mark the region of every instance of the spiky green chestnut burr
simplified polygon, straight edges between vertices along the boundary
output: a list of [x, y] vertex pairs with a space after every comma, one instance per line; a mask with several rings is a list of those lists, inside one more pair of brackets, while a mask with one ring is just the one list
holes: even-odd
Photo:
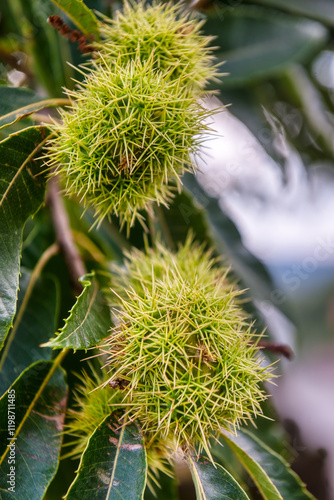
[[[80, 457], [84, 451], [92, 434], [108, 415], [118, 410], [118, 404], [123, 398], [121, 392], [122, 387], [115, 383], [112, 389], [109, 384], [105, 385], [109, 378], [106, 372], [100, 367], [95, 367], [90, 363], [90, 375], [85, 371], [77, 377], [80, 382], [76, 387], [75, 395], [75, 409], [68, 409], [68, 415], [67, 424], [65, 428], [66, 433], [74, 438], [67, 446], [71, 446], [71, 451], [62, 457]], [[168, 475], [173, 475], [170, 465], [167, 459], [166, 447], [167, 443], [154, 442], [150, 447], [146, 447], [146, 451], [148, 464], [148, 485], [153, 492], [155, 485], [159, 487], [159, 473], [162, 472]]]
[[122, 400], [120, 391], [115, 390], [111, 391], [109, 386], [104, 387], [104, 384], [108, 378], [106, 372], [101, 370], [100, 368], [96, 369], [93, 365], [90, 365], [90, 375], [84, 370], [82, 374], [77, 376], [80, 382], [75, 393], [76, 409], [70, 409], [68, 413], [69, 419], [65, 427], [66, 433], [72, 436], [74, 440], [67, 444], [73, 446], [72, 451], [65, 456], [70, 456], [79, 457], [84, 450], [92, 433], [94, 432], [96, 428], [111, 412], [117, 408], [117, 402]]
[[201, 31], [204, 22], [196, 19], [186, 12], [184, 6], [170, 3], [154, 3], [150, 6], [146, 1], [132, 2], [125, 1], [123, 11], [117, 13], [115, 21], [104, 17], [100, 29], [102, 42], [96, 45], [104, 61], [109, 64], [119, 57], [125, 63], [134, 58], [139, 57], [141, 61], [146, 61], [152, 57], [154, 62], [154, 68], [168, 74], [170, 78], [175, 79], [182, 77], [183, 84], [195, 91], [203, 90], [208, 82], [216, 80], [218, 74], [217, 69], [213, 64], [212, 48], [208, 47], [213, 37], [204, 36]]
[[61, 111], [62, 122], [54, 125], [55, 136], [51, 141], [48, 154], [50, 166], [55, 168], [55, 172], [61, 174], [64, 181], [65, 191], [68, 195], [77, 195], [84, 204], [94, 207], [98, 222], [113, 213], [120, 217], [121, 223], [131, 226], [136, 218], [140, 217], [139, 210], [147, 209], [151, 201], [166, 205], [171, 197], [171, 189], [167, 183], [172, 179], [180, 186], [180, 175], [186, 170], [193, 170], [190, 154], [196, 153], [202, 141], [200, 134], [209, 129], [202, 121], [210, 114], [202, 108], [184, 86], [182, 79], [172, 80], [155, 70], [151, 59], [143, 63], [137, 59], [124, 66], [120, 64], [96, 66], [89, 72], [78, 90], [67, 92], [74, 103], [70, 109]]
[[149, 250], [145, 253], [137, 250], [128, 255], [126, 270], [118, 269], [119, 276], [115, 283], [115, 294], [117, 305], [115, 311], [115, 327], [103, 350], [109, 357], [110, 381], [124, 380], [123, 400], [120, 404], [130, 419], [138, 419], [146, 435], [153, 439], [175, 439], [175, 445], [193, 446], [197, 443], [209, 453], [209, 437], [223, 429], [235, 430], [241, 423], [252, 419], [262, 413], [260, 404], [266, 397], [261, 383], [270, 378], [270, 370], [263, 366], [253, 334], [245, 316], [238, 304], [238, 292], [234, 290], [227, 276], [227, 271], [213, 259], [210, 252], [204, 252], [202, 247], [192, 243], [189, 238], [187, 243], [174, 254], [159, 244], [155, 250]]

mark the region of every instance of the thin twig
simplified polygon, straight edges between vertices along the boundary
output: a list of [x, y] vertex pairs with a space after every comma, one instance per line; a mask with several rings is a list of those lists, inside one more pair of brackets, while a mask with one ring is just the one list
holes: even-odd
[[197, 10], [197, 11], [209, 9], [212, 5], [212, 0], [193, 0], [190, 4], [190, 9]]
[[281, 354], [285, 357], [290, 360], [294, 357], [293, 353], [291, 349], [288, 345], [270, 342], [262, 340], [260, 340], [257, 344], [261, 349], [269, 351], [276, 354]]
[[85, 266], [78, 250], [75, 245], [73, 236], [71, 231], [67, 214], [60, 193], [57, 179], [54, 177], [49, 180], [49, 186], [47, 202], [49, 206], [56, 235], [56, 239], [60, 249], [64, 256], [67, 267], [69, 272], [71, 283], [76, 294], [80, 294], [83, 290], [83, 285], [78, 281], [80, 277], [86, 274]]

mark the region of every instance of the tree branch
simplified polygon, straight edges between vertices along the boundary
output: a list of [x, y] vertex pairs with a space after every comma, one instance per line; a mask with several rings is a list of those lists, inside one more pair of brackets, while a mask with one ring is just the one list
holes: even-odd
[[47, 202], [50, 208], [51, 215], [56, 235], [56, 240], [63, 255], [68, 269], [72, 286], [77, 295], [83, 291], [83, 285], [77, 280], [82, 276], [86, 274], [85, 266], [77, 248], [75, 245], [73, 236], [70, 227], [68, 218], [59, 190], [58, 182], [56, 178], [52, 177], [49, 182]]
[[294, 357], [293, 353], [291, 349], [288, 345], [281, 344], [269, 342], [268, 341], [260, 340], [257, 344], [261, 349], [269, 351], [276, 354], [281, 354], [285, 357], [290, 360]]

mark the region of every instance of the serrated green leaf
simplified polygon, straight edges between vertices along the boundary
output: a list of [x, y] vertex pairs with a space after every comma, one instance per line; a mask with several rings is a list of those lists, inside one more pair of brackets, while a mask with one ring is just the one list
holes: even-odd
[[246, 2], [255, 3], [269, 7], [273, 7], [290, 13], [308, 17], [321, 22], [329, 26], [334, 26], [334, 4], [332, 0], [317, 0], [316, 2], [312, 0], [246, 0]]
[[243, 465], [251, 476], [265, 500], [284, 500], [288, 499], [299, 500], [316, 500], [307, 490], [305, 486], [295, 473], [291, 469], [286, 461], [279, 455], [268, 447], [251, 433], [245, 430], [240, 430], [237, 437], [231, 434], [227, 435], [223, 434], [222, 437], [236, 454]]
[[27, 219], [37, 211], [43, 202], [45, 191], [45, 175], [41, 169], [42, 161], [35, 158], [41, 154], [40, 150], [47, 140], [47, 129], [43, 127], [31, 127], [10, 136], [0, 143], [0, 235], [0, 348], [1, 348], [11, 325], [15, 313], [20, 265], [20, 255], [22, 243], [22, 232]]
[[12, 125], [18, 121], [46, 107], [54, 107], [64, 105], [69, 103], [69, 99], [48, 99], [42, 98], [29, 89], [15, 87], [6, 87], [0, 86], [0, 130], [7, 126]]
[[[58, 468], [59, 454], [62, 438], [61, 433], [65, 416], [67, 391], [63, 370], [52, 363], [47, 361], [40, 361], [30, 366], [16, 381], [11, 388], [0, 400], [0, 495], [1, 499], [24, 500], [30, 498], [36, 500], [42, 499], [46, 490]], [[15, 468], [15, 492], [9, 492], [8, 474], [11, 466]], [[12, 427], [8, 427], [9, 417], [15, 415], [15, 423]], [[14, 401], [13, 407], [8, 404]], [[14, 436], [11, 435], [12, 428]], [[12, 448], [7, 447], [12, 444]], [[12, 459], [16, 461], [11, 463]], [[14, 400], [10, 399], [15, 396]]]
[[193, 456], [188, 455], [187, 459], [196, 489], [197, 500], [249, 500], [249, 498], [245, 492], [231, 475], [221, 465], [217, 464], [214, 466], [212, 462], [201, 457], [197, 461]]
[[13, 87], [0, 86], [0, 131], [4, 126], [14, 124], [18, 116], [31, 112], [39, 105], [37, 103], [43, 99], [39, 96], [29, 89]]
[[98, 39], [99, 37], [99, 33], [98, 22], [96, 17], [92, 11], [86, 6], [82, 0], [52, 0], [54, 4], [55, 4], [65, 12], [66, 14], [80, 30], [83, 33], [88, 36], [93, 35]]
[[66, 500], [91, 500], [93, 490], [95, 500], [142, 500], [146, 482], [147, 465], [146, 460], [146, 455], [142, 436], [135, 424], [128, 425], [120, 429], [119, 424], [115, 418], [108, 416], [93, 433], [82, 456], [77, 476], [66, 496]]
[[328, 32], [324, 26], [314, 21], [296, 18], [283, 14], [269, 11], [259, 7], [244, 6], [236, 9], [214, 9], [210, 12], [205, 27], [206, 32], [216, 37], [215, 44], [220, 48], [214, 53], [219, 62], [225, 62], [221, 69], [229, 75], [222, 78], [222, 88], [248, 84], [252, 82], [279, 74], [293, 62], [306, 62], [322, 48], [328, 39]]
[[[58, 307], [57, 300], [57, 289], [54, 280], [48, 277], [41, 277], [36, 283], [13, 340], [9, 334], [10, 345], [7, 352], [7, 347], [3, 350], [0, 362], [0, 396], [4, 393], [20, 374], [25, 369], [34, 362], [41, 360], [50, 360], [53, 350], [39, 347], [41, 343], [49, 339], [56, 327]], [[20, 288], [18, 300], [18, 310], [20, 310], [20, 305], [25, 294], [31, 273], [25, 270], [23, 270], [20, 280]]]
[[110, 310], [103, 296], [99, 290], [96, 281], [93, 279], [94, 273], [87, 275], [80, 280], [84, 287], [84, 289], [78, 297], [76, 302], [71, 310], [64, 327], [60, 330], [59, 334], [44, 345], [45, 347], [60, 348], [85, 349], [97, 345], [101, 340], [107, 336], [111, 326], [111, 321]]

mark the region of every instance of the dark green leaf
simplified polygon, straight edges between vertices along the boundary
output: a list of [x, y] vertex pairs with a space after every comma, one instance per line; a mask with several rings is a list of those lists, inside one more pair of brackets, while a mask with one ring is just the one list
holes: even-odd
[[160, 487], [153, 485], [155, 494], [154, 495], [147, 485], [145, 492], [144, 499], [147, 500], [179, 500], [179, 497], [176, 479], [177, 478], [168, 476], [165, 474], [160, 472], [157, 479], [159, 483]]
[[93, 35], [98, 39], [99, 37], [99, 32], [98, 23], [96, 18], [93, 12], [84, 4], [82, 0], [52, 0], [54, 4], [61, 8], [66, 14], [80, 30], [83, 33], [88, 36]]
[[19, 120], [25, 118], [33, 113], [46, 107], [53, 107], [67, 104], [69, 103], [68, 99], [48, 99], [42, 98], [30, 90], [29, 89], [21, 88], [6, 87], [0, 86], [0, 130], [5, 127], [13, 124]]
[[[176, 194], [168, 208], [164, 207], [159, 207], [158, 216], [158, 231], [164, 236], [164, 226], [166, 225], [170, 235], [170, 239], [174, 242], [174, 246], [179, 243], [184, 244], [184, 243], [190, 230], [193, 233], [195, 238], [202, 242], [207, 241], [209, 246], [212, 246], [212, 241], [209, 233], [204, 211], [195, 205], [194, 201], [191, 195], [184, 190], [182, 192]], [[166, 244], [169, 245], [168, 238], [165, 237]]]
[[223, 438], [237, 455], [239, 459], [253, 479], [262, 494], [264, 499], [271, 500], [284, 500], [288, 499], [299, 500], [316, 500], [306, 489], [305, 486], [298, 477], [291, 469], [286, 461], [279, 455], [268, 447], [262, 442], [248, 431], [244, 430], [239, 432], [237, 437], [229, 434], [228, 438], [224, 433]]
[[66, 495], [66, 500], [91, 500], [93, 491], [95, 500], [142, 500], [144, 491], [147, 471], [146, 456], [143, 439], [138, 429], [134, 424], [128, 425], [120, 429], [117, 420], [109, 415], [92, 435], [81, 459], [77, 477]]
[[97, 344], [108, 335], [108, 331], [111, 327], [111, 319], [110, 310], [103, 296], [99, 290], [96, 282], [93, 278], [93, 273], [82, 278], [81, 279], [84, 289], [71, 310], [64, 326], [56, 337], [43, 345], [47, 347], [58, 348], [86, 349]]
[[246, 0], [247, 2], [260, 4], [265, 6], [277, 8], [293, 14], [297, 14], [317, 20], [329, 26], [334, 26], [334, 4], [332, 0], [317, 0], [316, 2], [313, 0]]
[[[11, 331], [8, 337], [8, 343], [2, 353], [0, 364], [1, 377], [0, 380], [0, 394], [2, 395], [20, 374], [25, 369], [34, 362], [42, 359], [49, 360], [53, 351], [49, 348], [41, 348], [39, 345], [49, 339], [56, 329], [57, 315], [57, 291], [55, 281], [47, 277], [42, 277], [37, 282], [35, 286], [17, 330], [13, 339]], [[31, 275], [29, 271], [24, 271], [20, 279], [20, 288], [18, 300], [18, 311], [19, 309]]]
[[201, 458], [197, 461], [193, 456], [188, 456], [188, 461], [196, 490], [197, 500], [218, 500], [222, 499], [231, 500], [246, 500], [249, 498], [245, 492], [235, 480], [223, 467], [218, 464], [213, 465], [211, 461]]
[[[21, 266], [28, 270], [33, 271], [44, 252], [48, 250], [50, 246], [54, 244], [55, 240], [55, 236], [50, 214], [48, 209], [38, 211], [34, 217], [28, 220], [24, 228], [23, 234], [22, 253]], [[50, 274], [55, 274], [58, 278], [60, 274], [58, 268], [55, 272]]]
[[[75, 233], [79, 232], [86, 235], [86, 241], [89, 237], [102, 252], [108, 260], [122, 260], [124, 250], [130, 250], [131, 246], [127, 240], [120, 233], [119, 229], [111, 223], [105, 219], [102, 222], [98, 229], [94, 225], [95, 220], [92, 209], [86, 209], [73, 199], [65, 199], [66, 207], [70, 220], [71, 228]], [[76, 242], [80, 245], [79, 241]]]
[[[22, 253], [21, 266], [28, 270], [33, 271], [43, 258], [43, 254], [49, 251], [51, 246], [54, 245], [55, 239], [54, 230], [49, 209], [40, 209], [33, 218], [28, 220], [24, 228], [23, 235]], [[58, 320], [52, 332], [50, 327], [48, 338], [41, 339], [40, 344], [49, 340], [59, 328], [63, 327], [64, 319], [68, 317], [68, 312], [74, 305], [76, 298], [73, 294], [69, 281], [69, 273], [63, 255], [59, 253], [50, 258], [43, 269], [43, 275], [51, 279], [56, 284], [57, 292], [57, 314]], [[49, 348], [41, 347], [41, 351], [50, 352]]]
[[219, 61], [226, 61], [221, 70], [230, 74], [222, 78], [223, 87], [242, 85], [278, 74], [293, 62], [305, 62], [323, 47], [328, 37], [328, 32], [320, 23], [303, 19], [298, 19], [276, 12], [272, 13], [264, 9], [256, 7], [239, 7], [231, 10], [217, 9], [210, 11], [209, 18], [205, 26], [207, 33], [216, 36], [215, 43], [220, 48], [215, 54]]
[[46, 141], [47, 130], [43, 127], [32, 127], [10, 136], [0, 143], [0, 156], [1, 160], [0, 171], [0, 276], [0, 349], [4, 341], [12, 322], [15, 313], [20, 265], [20, 256], [22, 241], [22, 231], [26, 220], [37, 211], [43, 202], [45, 190], [45, 174], [42, 173], [41, 160], [36, 160], [36, 156], [40, 156], [42, 147]]
[[271, 500], [283, 500], [282, 497], [277, 489], [270, 479], [258, 463], [251, 458], [247, 453], [236, 445], [230, 440], [224, 436], [224, 438], [229, 445], [235, 453], [242, 464], [243, 464], [255, 483], [263, 496], [264, 499]]
[[[56, 369], [52, 362], [42, 361], [34, 364], [21, 374], [9, 391], [0, 400], [0, 484], [1, 498], [18, 500], [31, 499], [38, 500], [42, 499], [49, 484], [57, 471], [60, 447], [62, 439], [61, 433], [65, 416], [67, 390], [63, 370], [58, 367]], [[15, 467], [15, 493], [8, 493], [8, 475], [11, 467]], [[15, 416], [15, 423], [13, 427], [8, 428], [9, 416]], [[14, 407], [8, 405], [12, 400], [14, 403]], [[13, 442], [11, 449], [7, 446], [16, 438]], [[9, 399], [15, 395], [15, 400]], [[15, 457], [15, 463], [10, 462]]]
[[39, 96], [29, 89], [12, 87], [0, 86], [0, 129], [7, 125], [15, 122], [19, 115], [31, 112], [38, 108], [38, 103], [43, 99]]
[[14, 2], [9, 2], [6, 0], [0, 0], [1, 21], [2, 27], [1, 35], [3, 40], [4, 35], [12, 35], [14, 31], [18, 34], [21, 34], [21, 29], [20, 22], [16, 15], [15, 8], [13, 5]]

